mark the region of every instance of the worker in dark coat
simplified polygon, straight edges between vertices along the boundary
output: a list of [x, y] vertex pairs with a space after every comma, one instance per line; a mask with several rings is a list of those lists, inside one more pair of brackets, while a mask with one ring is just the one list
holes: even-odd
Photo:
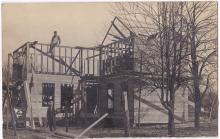
[[53, 129], [55, 130], [56, 127], [55, 126], [56, 122], [55, 124], [55, 114], [53, 101], [51, 101], [48, 107], [47, 112], [47, 120], [49, 128], [52, 133]]
[[54, 31], [54, 34], [52, 38], [50, 46], [49, 51], [48, 53], [52, 55], [55, 55], [53, 53], [53, 49], [57, 46], [61, 44], [61, 40], [59, 34], [58, 36], [57, 31]]

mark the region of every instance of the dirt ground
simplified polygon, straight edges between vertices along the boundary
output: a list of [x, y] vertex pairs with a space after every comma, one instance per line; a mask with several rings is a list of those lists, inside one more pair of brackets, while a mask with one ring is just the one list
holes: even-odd
[[[14, 131], [10, 129], [7, 134], [6, 131], [7, 130], [3, 130], [4, 139], [59, 139], [64, 138], [68, 139], [71, 137], [75, 137], [80, 134], [83, 130], [82, 128], [70, 127], [68, 133], [65, 132], [65, 127], [57, 127], [57, 128], [56, 132], [49, 132], [49, 128], [38, 128], [38, 129], [34, 131], [29, 129], [18, 129], [17, 132], [17, 136], [13, 136]], [[190, 128], [189, 126], [181, 127], [181, 125], [177, 125], [175, 133], [176, 133], [175, 137], [199, 137], [203, 136], [210, 137], [217, 137], [218, 135], [218, 127], [216, 122], [212, 123], [203, 123], [202, 122], [201, 127], [198, 131], [191, 126]], [[139, 129], [137, 128], [132, 128], [131, 131], [131, 136], [134, 137], [167, 137], [167, 129], [166, 127], [156, 126], [144, 126]], [[124, 135], [124, 130], [121, 128], [93, 128], [82, 137], [90, 137], [94, 138], [107, 137], [123, 137]], [[64, 133], [66, 137], [63, 136]]]

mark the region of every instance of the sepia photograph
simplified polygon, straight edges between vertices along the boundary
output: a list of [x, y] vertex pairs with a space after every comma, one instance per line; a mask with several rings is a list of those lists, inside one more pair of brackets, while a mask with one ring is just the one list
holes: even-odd
[[2, 139], [40, 139], [107, 138], [192, 137], [218, 137], [218, 1], [133, 1], [131, 2], [84, 2], [10, 3], [2, 3], [2, 117]]

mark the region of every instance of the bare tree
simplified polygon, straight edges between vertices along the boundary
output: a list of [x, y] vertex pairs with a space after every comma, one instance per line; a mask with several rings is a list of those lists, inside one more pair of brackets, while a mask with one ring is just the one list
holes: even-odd
[[[168, 135], [175, 136], [174, 117], [174, 109], [175, 95], [176, 91], [181, 85], [184, 81], [182, 79], [184, 72], [183, 73], [184, 62], [183, 58], [187, 51], [187, 48], [185, 44], [186, 34], [186, 29], [183, 23], [183, 3], [181, 2], [175, 3], [155, 3], [151, 4], [143, 3], [131, 3], [128, 5], [120, 5], [121, 12], [122, 16], [121, 17], [130, 27], [135, 32], [140, 35], [136, 39], [136, 47], [138, 47], [137, 53], [143, 53], [143, 72], [141, 72], [147, 76], [144, 80], [147, 82], [149, 88], [156, 89], [160, 88], [160, 99], [161, 103], [168, 111]], [[135, 58], [140, 59], [138, 56]]]
[[[199, 129], [201, 106], [201, 101], [208, 88], [209, 84], [210, 76], [213, 72], [205, 70], [207, 66], [211, 64], [212, 63], [208, 61], [212, 56], [216, 56], [217, 54], [216, 48], [217, 34], [216, 29], [217, 31], [217, 13], [216, 2], [190, 2], [185, 4], [186, 9], [185, 18], [187, 22], [188, 34], [188, 38], [190, 50], [190, 57], [191, 55], [190, 62], [190, 71], [193, 78], [192, 85], [194, 95], [195, 109], [195, 127]], [[202, 79], [204, 79], [205, 75], [207, 81], [206, 86], [203, 92], [201, 92]]]
[[[194, 96], [195, 108], [195, 127], [199, 128], [199, 119], [201, 108], [201, 100], [207, 91], [209, 86], [211, 76], [217, 72], [209, 69], [217, 55], [216, 47], [217, 45], [216, 39], [217, 40], [216, 2], [164, 2], [160, 3], [134, 3], [122, 4], [124, 3], [117, 4], [118, 13], [116, 13], [139, 37], [135, 40], [140, 43], [135, 45], [137, 46], [140, 53], [143, 53], [143, 71], [148, 71], [146, 80], [148, 87], [154, 90], [158, 88], [161, 90], [160, 95], [160, 99], [162, 104], [169, 112], [168, 128], [169, 134], [173, 135], [174, 133], [173, 113], [174, 108], [175, 92], [182, 84], [186, 85], [186, 81]], [[192, 80], [186, 80], [190, 75]], [[140, 57], [137, 56], [137, 61], [140, 61]], [[152, 76], [151, 80], [149, 80], [149, 76]]]

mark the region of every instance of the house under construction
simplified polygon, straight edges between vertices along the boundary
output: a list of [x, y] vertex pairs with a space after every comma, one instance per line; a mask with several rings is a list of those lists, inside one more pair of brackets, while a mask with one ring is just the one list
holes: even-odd
[[[65, 109], [68, 105], [68, 112], [72, 120], [76, 122], [90, 123], [106, 113], [110, 114], [103, 121], [104, 125], [118, 126], [123, 125], [124, 111], [129, 111], [129, 117], [130, 125], [135, 125], [138, 121], [138, 102], [141, 101], [140, 116], [140, 123], [167, 123], [167, 112], [162, 106], [156, 93], [152, 93], [146, 96], [139, 97], [139, 91], [145, 92], [144, 87], [141, 91], [140, 86], [146, 84], [141, 78], [145, 71], [140, 68], [142, 63], [137, 42], [138, 36], [123, 24], [121, 20], [116, 17], [113, 21], [103, 40], [99, 46], [91, 47], [83, 47], [77, 46], [73, 47], [60, 45], [54, 48], [54, 55], [48, 55], [50, 45], [37, 42], [27, 42], [23, 45], [14, 51], [12, 55], [13, 59], [13, 70], [12, 78], [17, 86], [13, 94], [13, 98], [20, 98], [15, 101], [14, 107], [22, 110], [23, 114], [19, 117], [27, 123], [30, 121], [44, 125], [48, 104], [50, 100], [54, 100], [57, 120], [62, 120]], [[176, 122], [184, 122], [189, 120], [188, 103], [188, 95], [185, 91], [182, 95], [176, 96], [175, 115]], [[148, 80], [153, 80], [150, 76]]]

